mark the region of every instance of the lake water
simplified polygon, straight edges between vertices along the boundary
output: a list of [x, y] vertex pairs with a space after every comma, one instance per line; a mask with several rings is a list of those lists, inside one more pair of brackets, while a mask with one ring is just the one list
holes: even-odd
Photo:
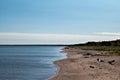
[[57, 69], [55, 65], [52, 63], [56, 60], [62, 59], [66, 57], [66, 55], [61, 53], [60, 52], [61, 48], [64, 48], [61, 46], [0, 46], [0, 80], [49, 80], [47, 79], [51, 77], [56, 74]]

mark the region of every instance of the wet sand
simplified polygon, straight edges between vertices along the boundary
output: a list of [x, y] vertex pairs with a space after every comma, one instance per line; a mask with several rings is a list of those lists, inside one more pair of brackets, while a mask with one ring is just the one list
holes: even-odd
[[85, 50], [70, 48], [64, 48], [63, 51], [67, 54], [67, 58], [62, 60], [59, 60], [54, 62], [58, 67], [58, 71], [56, 75], [52, 78], [49, 80], [120, 80], [120, 56], [115, 56], [104, 54], [107, 52], [101, 51]]

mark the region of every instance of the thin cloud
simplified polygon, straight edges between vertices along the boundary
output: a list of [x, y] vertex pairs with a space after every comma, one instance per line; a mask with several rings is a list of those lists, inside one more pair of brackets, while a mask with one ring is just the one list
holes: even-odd
[[116, 36], [120, 36], [120, 32], [100, 32], [95, 34], [105, 35]]
[[92, 35], [80, 35], [76, 34], [78, 35], [72, 34], [40, 34], [24, 33], [0, 33], [0, 44], [73, 44], [82, 43], [90, 41], [98, 41], [109, 40], [113, 40], [118, 39], [120, 38], [118, 34], [118, 36], [108, 36]]

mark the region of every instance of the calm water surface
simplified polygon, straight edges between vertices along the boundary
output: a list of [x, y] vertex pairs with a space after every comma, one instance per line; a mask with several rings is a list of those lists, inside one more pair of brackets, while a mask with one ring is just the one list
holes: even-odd
[[56, 70], [56, 66], [53, 63], [53, 61], [65, 58], [66, 57], [65, 54], [60, 53], [60, 49], [64, 47], [58, 46], [0, 46], [0, 80], [48, 80], [48, 78], [49, 78], [55, 74], [57, 69]]

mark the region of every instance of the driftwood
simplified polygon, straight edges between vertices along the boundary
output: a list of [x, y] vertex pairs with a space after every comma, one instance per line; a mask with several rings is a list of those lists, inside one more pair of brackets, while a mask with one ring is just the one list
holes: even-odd
[[113, 65], [113, 64], [115, 61], [116, 60], [112, 60], [107, 62], [112, 65]]

